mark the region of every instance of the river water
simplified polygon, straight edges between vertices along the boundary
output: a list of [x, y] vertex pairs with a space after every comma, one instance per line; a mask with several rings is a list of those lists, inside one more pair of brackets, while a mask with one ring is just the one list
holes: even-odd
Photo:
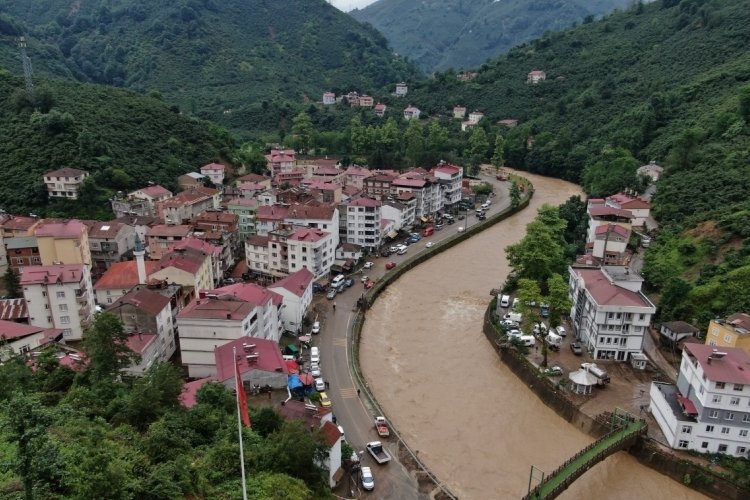
[[[419, 455], [430, 469], [462, 499], [493, 499], [520, 498], [527, 491], [531, 464], [545, 471], [551, 471], [590, 442], [591, 438], [573, 427], [537, 399], [498, 358], [482, 333], [482, 318], [490, 299], [489, 291], [502, 284], [509, 271], [503, 248], [523, 238], [526, 224], [534, 218], [539, 207], [545, 203], [557, 205], [582, 191], [578, 186], [559, 180], [524, 173], [535, 185], [535, 194], [529, 208], [419, 266], [405, 275], [381, 295], [367, 315], [360, 350], [362, 368], [372, 391], [406, 441]], [[699, 494], [640, 464], [626, 453], [618, 453], [593, 468], [578, 480], [560, 497], [566, 499], [705, 498]]]

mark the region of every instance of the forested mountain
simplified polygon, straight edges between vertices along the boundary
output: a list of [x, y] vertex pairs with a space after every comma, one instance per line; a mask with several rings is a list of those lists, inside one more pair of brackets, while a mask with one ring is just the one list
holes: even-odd
[[396, 51], [414, 61], [425, 71], [443, 71], [450, 68], [463, 69], [478, 67], [489, 58], [496, 57], [519, 44], [541, 36], [548, 31], [557, 31], [568, 28], [575, 23], [610, 12], [616, 8], [631, 5], [633, 0], [430, 0], [423, 1], [403, 0], [379, 0], [365, 8], [349, 12], [358, 20], [369, 23], [382, 32]]
[[0, 64], [19, 74], [21, 69], [13, 38], [24, 31], [28, 39], [28, 51], [36, 72], [76, 78], [85, 81], [125, 87], [140, 91], [156, 90], [185, 111], [242, 128], [255, 128], [266, 119], [274, 129], [273, 115], [282, 104], [321, 100], [324, 90], [368, 92], [402, 80], [414, 80], [418, 75], [417, 68], [391, 53], [384, 38], [373, 29], [362, 25], [322, 0], [179, 0], [172, 2], [155, 2], [147, 0], [91, 0], [75, 2], [68, 0], [0, 0], [0, 35], [6, 43], [0, 44]]
[[[234, 149], [233, 140], [227, 133], [210, 123], [180, 115], [178, 109], [168, 106], [159, 95], [144, 96], [128, 91], [105, 86], [56, 80], [38, 80], [36, 88], [36, 111], [26, 100], [23, 80], [0, 67], [0, 161], [2, 165], [3, 181], [0, 191], [0, 208], [12, 213], [34, 212], [40, 215], [68, 215], [82, 217], [111, 216], [108, 200], [116, 190], [128, 190], [143, 186], [150, 180], [173, 188], [177, 176], [195, 169], [208, 162], [230, 158]], [[80, 200], [48, 202], [42, 174], [65, 166], [84, 169], [92, 173]]]
[[[449, 71], [411, 91], [410, 100], [431, 115], [448, 114], [456, 103], [485, 112], [484, 128], [495, 131], [498, 119], [519, 118], [520, 126], [504, 131], [506, 164], [542, 173], [582, 181], [590, 195], [607, 195], [625, 187], [640, 188], [634, 172], [637, 166], [653, 159], [666, 167], [665, 176], [658, 183], [654, 209], [662, 227], [656, 246], [649, 251], [644, 272], [651, 285], [663, 293], [661, 319], [683, 319], [704, 324], [709, 317], [750, 309], [750, 163], [750, 50], [750, 4], [745, 0], [660, 0], [563, 32], [552, 34], [514, 49], [505, 56], [484, 64], [472, 82], [461, 82]], [[546, 81], [536, 85], [526, 84], [527, 73], [534, 69], [546, 71]]]

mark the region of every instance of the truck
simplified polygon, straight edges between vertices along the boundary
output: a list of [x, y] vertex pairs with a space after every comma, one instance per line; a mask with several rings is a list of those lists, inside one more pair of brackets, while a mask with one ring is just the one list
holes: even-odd
[[385, 449], [380, 441], [375, 441], [366, 443], [366, 448], [373, 457], [378, 464], [385, 464], [391, 460], [391, 456], [387, 450]]
[[562, 344], [562, 337], [551, 331], [546, 337], [546, 341], [550, 349], [559, 350]]
[[388, 437], [390, 434], [389, 427], [386, 420], [384, 416], [377, 416], [375, 419], [375, 427], [379, 436], [382, 437]]
[[596, 377], [598, 381], [597, 385], [603, 386], [610, 383], [610, 378], [607, 372], [598, 366], [594, 363], [582, 363], [581, 368], [587, 371]]

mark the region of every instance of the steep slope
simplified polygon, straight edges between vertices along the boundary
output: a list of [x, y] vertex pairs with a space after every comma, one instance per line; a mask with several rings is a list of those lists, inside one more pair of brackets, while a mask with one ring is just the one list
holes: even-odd
[[478, 67], [487, 59], [502, 54], [514, 46], [540, 36], [547, 31], [557, 31], [567, 28], [589, 16], [597, 16], [631, 4], [631, 0], [431, 0], [417, 2], [410, 0], [380, 0], [364, 8], [349, 13], [358, 20], [369, 23], [382, 32], [396, 51], [410, 58], [426, 71], [442, 71], [449, 68], [460, 69]]
[[[42, 111], [32, 112], [24, 98], [24, 81], [0, 67], [0, 162], [3, 166], [4, 181], [0, 190], [0, 207], [8, 212], [67, 215], [90, 217], [110, 214], [108, 200], [114, 191], [134, 189], [152, 181], [173, 188], [178, 175], [194, 170], [207, 162], [229, 158], [234, 148], [232, 140], [214, 125], [182, 116], [158, 97], [137, 95], [132, 92], [104, 86], [63, 81], [39, 81], [37, 87], [38, 103]], [[48, 203], [42, 173], [64, 166], [81, 168], [92, 173], [92, 180], [83, 199], [78, 202]]]
[[[663, 319], [685, 319], [703, 325], [709, 317], [750, 309], [750, 206], [747, 201], [750, 190], [750, 73], [750, 11], [747, 0], [663, 0], [561, 33], [555, 33], [517, 48], [482, 67], [472, 82], [460, 82], [452, 72], [442, 73], [410, 91], [410, 101], [430, 115], [447, 115], [456, 104], [483, 111], [488, 119], [484, 125], [491, 134], [498, 130], [494, 124], [505, 117], [521, 120], [517, 128], [499, 129], [505, 137], [505, 163], [537, 172], [582, 181], [588, 192], [599, 197], [625, 187], [640, 188], [634, 168], [653, 159], [667, 168], [657, 187], [654, 208], [662, 229], [647, 257], [644, 271], [651, 285], [663, 295]], [[534, 69], [546, 71], [547, 80], [534, 86], [526, 83], [527, 72]]]
[[[24, 2], [0, 0], [0, 11], [27, 32], [29, 53], [37, 72], [51, 70], [58, 75], [67, 72], [84, 81], [120, 86], [143, 91], [159, 90], [171, 102], [192, 113], [218, 120], [224, 119], [226, 111], [275, 100], [296, 103], [319, 100], [323, 91], [330, 89], [340, 91], [354, 89], [366, 91], [402, 80], [414, 80], [418, 74], [418, 69], [390, 53], [384, 38], [374, 30], [363, 26], [322, 0], [288, 0], [281, 2], [266, 0], [181, 0], [167, 3], [142, 0], [93, 0], [73, 2], [66, 0], [32, 0]], [[6, 48], [0, 54], [0, 63], [20, 73], [19, 56]], [[5, 31], [13, 31], [12, 23], [6, 24]], [[5, 33], [8, 39], [15, 33]]]

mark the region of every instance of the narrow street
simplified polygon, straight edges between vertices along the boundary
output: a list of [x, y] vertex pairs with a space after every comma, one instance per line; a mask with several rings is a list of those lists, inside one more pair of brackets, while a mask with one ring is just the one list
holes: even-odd
[[[378, 256], [370, 259], [374, 264], [372, 269], [350, 275], [355, 281], [354, 285], [336, 296], [333, 301], [320, 297], [315, 299], [324, 305], [319, 309], [327, 312], [317, 319], [321, 322], [321, 333], [313, 338], [313, 343], [321, 349], [321, 367], [324, 379], [330, 383], [328, 394], [332, 401], [337, 421], [344, 429], [347, 442], [358, 452], [364, 450], [367, 442], [381, 440], [375, 431], [374, 420], [376, 413], [370, 406], [365, 394], [366, 388], [358, 387], [352, 373], [348, 347], [351, 340], [351, 327], [354, 320], [357, 300], [366, 291], [361, 281], [361, 276], [366, 275], [376, 280], [386, 273], [385, 265], [389, 260], [399, 264], [420, 251], [424, 251], [426, 242], [431, 241], [437, 243], [454, 235], [460, 226], [469, 227], [478, 222], [475, 215], [469, 214], [465, 220], [460, 220], [410, 246], [406, 255], [392, 255], [386, 258]], [[417, 481], [398, 460], [398, 448], [395, 438], [392, 436], [382, 441], [394, 459], [389, 464], [379, 465], [365, 452], [362, 456], [362, 464], [372, 468], [376, 484], [375, 491], [365, 494], [374, 498], [425, 499], [430, 497], [418, 491]], [[497, 181], [492, 177], [483, 175], [482, 179], [493, 184], [496, 194], [492, 199], [493, 204], [488, 211], [488, 216], [496, 213], [501, 209], [509, 206], [508, 183]], [[336, 302], [336, 310], [331, 306]]]

